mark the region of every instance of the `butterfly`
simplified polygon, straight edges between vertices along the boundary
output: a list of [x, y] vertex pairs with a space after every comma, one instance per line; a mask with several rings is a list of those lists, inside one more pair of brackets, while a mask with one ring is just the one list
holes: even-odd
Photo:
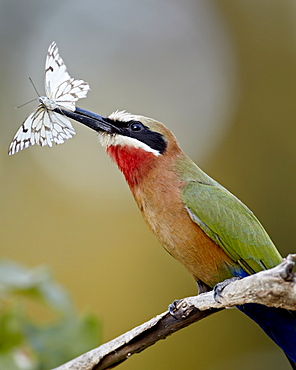
[[45, 66], [45, 96], [39, 97], [39, 104], [23, 123], [15, 135], [9, 147], [9, 155], [15, 154], [19, 151], [36, 144], [43, 146], [47, 145], [52, 148], [52, 143], [60, 144], [73, 137], [76, 133], [68, 118], [62, 114], [54, 111], [56, 109], [68, 110], [74, 112], [75, 110], [75, 102], [81, 98], [85, 98], [90, 88], [89, 84], [82, 80], [76, 80], [69, 75], [65, 64], [62, 58], [60, 57], [56, 43], [52, 42], [48, 49]]

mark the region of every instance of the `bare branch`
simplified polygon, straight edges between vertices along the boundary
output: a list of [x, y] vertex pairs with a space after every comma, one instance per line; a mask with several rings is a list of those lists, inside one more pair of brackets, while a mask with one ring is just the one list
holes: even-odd
[[272, 269], [263, 271], [240, 280], [232, 282], [225, 286], [222, 291], [223, 295], [219, 299], [219, 303], [215, 300], [213, 291], [201, 294], [197, 296], [185, 298], [179, 301], [175, 306], [174, 317], [167, 311], [155, 317], [149, 321], [116, 338], [109, 342], [102, 345], [55, 369], [56, 370], [100, 370], [112, 368], [129, 358], [132, 354], [140, 352], [160, 340], [165, 338], [171, 334], [224, 308], [249, 303], [257, 303], [275, 307], [280, 307], [292, 310], [296, 310], [296, 275], [293, 271], [296, 258], [296, 254], [289, 256], [279, 265]]

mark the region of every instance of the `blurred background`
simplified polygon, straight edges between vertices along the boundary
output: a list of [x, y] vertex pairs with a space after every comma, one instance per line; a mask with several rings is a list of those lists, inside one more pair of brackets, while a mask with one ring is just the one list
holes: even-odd
[[[90, 82], [91, 89], [87, 99], [80, 100], [78, 106], [106, 116], [118, 109], [159, 119], [176, 134], [184, 150], [209, 174], [225, 186], [249, 206], [267, 229], [283, 256], [295, 251], [296, 227], [295, 165], [296, 155], [296, 4], [294, 0], [206, 0], [124, 0], [94, 1], [65, 0], [60, 2], [0, 0], [1, 110], [0, 133], [1, 199], [1, 257], [14, 260], [30, 267], [44, 265], [49, 267], [57, 280], [67, 288], [80, 312], [93, 312], [103, 323], [103, 342], [108, 341], [165, 310], [173, 300], [196, 294], [195, 283], [182, 266], [168, 255], [149, 232], [121, 175], [98, 144], [96, 133], [73, 122], [77, 135], [66, 143], [49, 149], [35, 146], [11, 157], [7, 155], [8, 146], [16, 131], [37, 103], [13, 109], [36, 96], [27, 76], [32, 78], [38, 90], [43, 95], [44, 61], [49, 44], [55, 40], [71, 76]], [[214, 315], [177, 333], [121, 364], [120, 369], [237, 369], [290, 369], [282, 353], [253, 322], [233, 308]], [[34, 316], [46, 321], [45, 314], [32, 306]]]

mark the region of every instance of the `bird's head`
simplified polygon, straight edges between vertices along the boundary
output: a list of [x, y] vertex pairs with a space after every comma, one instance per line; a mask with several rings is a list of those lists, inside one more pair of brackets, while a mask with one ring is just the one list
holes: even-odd
[[111, 147], [119, 149], [128, 149], [135, 154], [138, 152], [146, 152], [150, 157], [150, 154], [157, 157], [164, 154], [167, 148], [167, 140], [165, 136], [165, 131], [169, 131], [161, 123], [149, 118], [128, 113], [124, 111], [116, 111], [107, 118], [105, 118], [105, 122], [109, 122], [110, 126], [111, 132], [104, 131], [100, 131], [99, 139], [102, 145], [108, 152]]
[[169, 157], [169, 153], [179, 148], [176, 140], [171, 131], [166, 128], [163, 124], [153, 119], [138, 115], [134, 115], [123, 111], [117, 111], [106, 117], [101, 116], [88, 111], [76, 108], [75, 112], [62, 111], [64, 114], [73, 119], [90, 127], [99, 133], [99, 140], [102, 145], [110, 156], [117, 164], [131, 187], [140, 182], [143, 177], [148, 171], [159, 163], [163, 161], [164, 158]]

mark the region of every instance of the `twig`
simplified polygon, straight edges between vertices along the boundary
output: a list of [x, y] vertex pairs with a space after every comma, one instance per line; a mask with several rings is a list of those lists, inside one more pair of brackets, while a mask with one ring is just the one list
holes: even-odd
[[176, 308], [173, 316], [167, 311], [153, 318], [149, 321], [110, 341], [93, 350], [88, 352], [54, 370], [100, 370], [112, 368], [129, 358], [132, 354], [140, 352], [160, 340], [165, 338], [171, 334], [224, 308], [249, 303], [257, 303], [269, 306], [280, 307], [292, 310], [296, 310], [296, 274], [292, 274], [296, 258], [296, 254], [289, 256], [279, 265], [272, 269], [263, 271], [240, 280], [235, 281], [230, 283], [224, 287], [218, 303], [215, 299], [213, 291], [201, 294], [197, 296], [185, 298], [179, 301], [175, 306]]

